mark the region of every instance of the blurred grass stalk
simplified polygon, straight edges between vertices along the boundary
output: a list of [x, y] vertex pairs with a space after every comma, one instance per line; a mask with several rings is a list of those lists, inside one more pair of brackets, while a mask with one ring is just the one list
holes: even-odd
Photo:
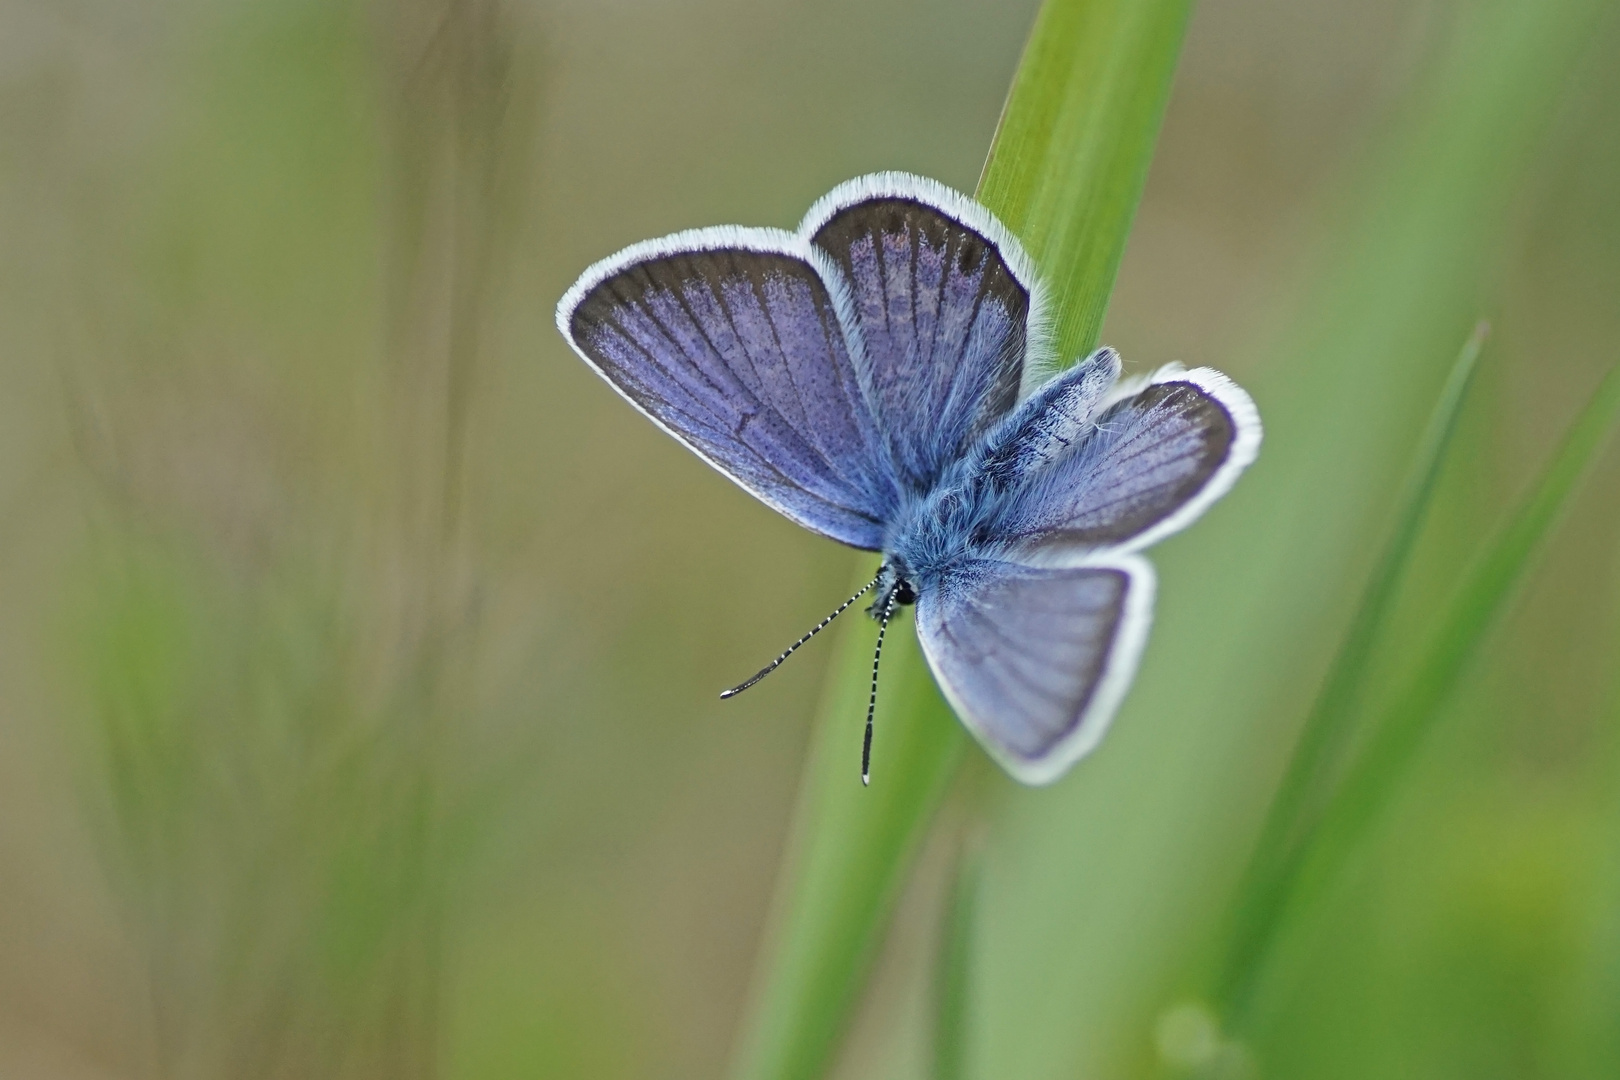
[[[1449, 38], [1412, 94], [1415, 105], [1362, 179], [1363, 204], [1343, 216], [1345, 232], [1325, 239], [1324, 252], [1341, 247], [1338, 264], [1313, 290], [1306, 319], [1284, 345], [1320, 364], [1347, 366], [1377, 354], [1431, 352], [1488, 285], [1487, 273], [1525, 175], [1605, 10], [1596, 0], [1500, 0], [1459, 9]], [[1477, 346], [1476, 335], [1453, 370], [1419, 449], [1388, 547], [1372, 571], [1358, 609], [1313, 709], [1236, 899], [1212, 993], [1224, 1021], [1239, 1028], [1252, 1022], [1260, 979], [1285, 931], [1334, 876], [1395, 784], [1514, 588], [1613, 419], [1620, 382], [1611, 374], [1568, 433], [1553, 462], [1458, 589], [1407, 682], [1373, 720], [1364, 716], [1368, 662], [1388, 628], [1385, 617], [1424, 517]], [[1344, 767], [1340, 751], [1361, 723], [1373, 734], [1356, 761]], [[1299, 379], [1294, 393], [1326, 391], [1320, 380]], [[1299, 458], [1283, 465], [1302, 472], [1313, 466]], [[1277, 402], [1290, 412], [1299, 412], [1298, 402]]]
[[934, 973], [933, 1080], [966, 1080], [969, 1075], [967, 1033], [971, 1012], [972, 961], [979, 891], [982, 879], [982, 835], [970, 830], [964, 833], [956, 855], [955, 877], [941, 927]]
[[[1569, 429], [1553, 459], [1461, 585], [1409, 679], [1392, 701], [1370, 721], [1354, 712], [1366, 689], [1367, 662], [1388, 624], [1384, 618], [1423, 517], [1478, 347], [1473, 345], [1460, 361], [1442, 401], [1388, 555], [1381, 560], [1342, 655], [1307, 725], [1300, 752], [1276, 804], [1283, 812], [1255, 856], [1261, 870], [1240, 902], [1241, 921], [1216, 996], [1230, 1022], [1243, 1023], [1256, 981], [1264, 975], [1271, 944], [1290, 927], [1293, 913], [1309, 909], [1310, 900], [1332, 884], [1379, 811], [1388, 803], [1426, 736], [1444, 715], [1444, 705], [1509, 599], [1533, 567], [1533, 558], [1620, 416], [1620, 367], [1613, 368]], [[1315, 751], [1349, 734], [1348, 727], [1359, 720], [1372, 730], [1367, 745], [1340, 784], [1331, 785], [1332, 755]], [[1332, 787], [1319, 812], [1294, 794], [1326, 786]]]
[[1233, 910], [1224, 966], [1216, 981], [1216, 999], [1232, 1011], [1245, 995], [1244, 987], [1257, 969], [1288, 880], [1330, 797], [1351, 739], [1369, 667], [1381, 634], [1385, 630], [1427, 514], [1489, 329], [1482, 321], [1464, 346], [1429, 421], [1399, 505], [1395, 527], [1370, 576], [1356, 612], [1299, 737], [1285, 775], [1273, 800]]
[[[733, 1073], [742, 1080], [806, 1080], [824, 1073], [843, 1034], [917, 847], [967, 748], [967, 736], [933, 686], [907, 623], [895, 626], [885, 673], [871, 789], [862, 789], [855, 765], [869, 665], [869, 635], [846, 628], [824, 698], [750, 1014], [745, 1024]], [[1047, 0], [1037, 17], [979, 184], [978, 197], [1018, 234], [1052, 285], [1057, 307], [1056, 344], [1060, 363], [1071, 362], [1094, 348], [1155, 145], [1191, 8], [1190, 0]]]
[[[496, 0], [475, 1], [387, 12], [368, 24], [349, 8], [246, 12], [226, 24], [224, 60], [185, 73], [223, 106], [200, 129], [184, 175], [156, 172], [158, 198], [185, 204], [185, 221], [275, 219], [248, 146], [277, 162], [312, 160], [307, 199], [283, 230], [296, 244], [350, 191], [388, 186], [387, 224], [338, 239], [365, 254], [358, 294], [372, 299], [371, 247], [389, 246], [380, 333], [369, 352], [335, 329], [305, 345], [324, 365], [319, 378], [302, 378], [295, 339], [268, 338], [275, 364], [256, 364], [250, 387], [270, 386], [302, 419], [324, 396], [357, 402], [331, 452], [280, 454], [255, 442], [262, 403], [218, 390], [231, 349], [181, 336], [195, 320], [184, 275], [154, 275], [152, 304], [174, 323], [175, 350], [206, 375], [193, 390], [179, 362], [147, 372], [136, 326], [128, 327], [130, 359], [194, 425], [173, 433], [143, 412], [117, 357], [88, 358], [73, 409], [96, 527], [85, 594], [68, 614], [75, 680], [87, 686], [87, 732], [107, 794], [91, 791], [107, 860], [141, 944], [153, 1018], [153, 1068], [163, 1076], [437, 1076], [446, 915], [464, 836], [451, 769], [474, 643], [476, 571], [461, 533], [467, 412], [488, 296], [504, 257], [496, 221], [510, 219], [512, 124], [505, 96], [512, 67]], [[302, 283], [316, 259], [264, 260], [259, 237], [241, 251], [270, 286], [231, 261], [231, 246], [212, 236], [197, 245], [228, 269], [207, 281], [209, 301], [288, 323], [278, 267]], [[239, 430], [272, 490], [322, 493], [255, 505], [252, 483], [208, 484], [208, 469], [141, 469], [160, 450], [182, 465], [239, 449], [205, 440]], [[374, 89], [356, 74], [387, 77], [393, 111], [362, 114], [388, 128], [384, 147], [356, 137], [347, 110], [324, 107]], [[300, 79], [288, 86], [281, 60], [297, 55]]]

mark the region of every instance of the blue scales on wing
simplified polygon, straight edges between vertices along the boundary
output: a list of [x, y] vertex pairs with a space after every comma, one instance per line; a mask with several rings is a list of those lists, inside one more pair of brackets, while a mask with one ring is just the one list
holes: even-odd
[[745, 245], [649, 249], [642, 258], [634, 248], [580, 291], [562, 320], [574, 345], [591, 364], [637, 406], [738, 483], [792, 519], [817, 532], [859, 548], [878, 549], [898, 496], [889, 460], [858, 379], [827, 288], [811, 264], [790, 249], [797, 239], [782, 233], [776, 250], [753, 250]]
[[[1089, 418], [1079, 438], [1071, 426], [1061, 447], [1045, 439], [1039, 467], [1031, 470], [1007, 496], [988, 531], [998, 541], [1042, 561], [1109, 549], [1137, 550], [1188, 524], [1230, 485], [1255, 454], [1260, 436], [1258, 417], [1248, 396], [1223, 376], [1208, 369], [1163, 374], [1133, 394], [1106, 406]], [[1025, 421], [1035, 443], [1045, 438], [1038, 422]]]
[[917, 611], [917, 635], [936, 678], [954, 709], [985, 747], [1018, 778], [1035, 784], [1054, 778], [1095, 742], [1108, 722], [1134, 672], [1150, 618], [1153, 584], [1151, 568], [1140, 558], [1126, 557], [1117, 565], [1045, 569], [992, 560], [969, 562], [920, 593]]
[[1095, 414], [1118, 378], [1121, 365], [1116, 350], [1104, 347], [1044, 385], [998, 423], [977, 446], [968, 467], [979, 483], [987, 487], [992, 498], [1013, 496], [1092, 434]]
[[877, 195], [839, 207], [815, 227], [811, 242], [830, 255], [847, 283], [851, 322], [862, 343], [863, 374], [901, 483], [914, 494], [931, 490], [945, 467], [960, 458], [977, 438], [1014, 405], [1020, 388], [1033, 304], [1032, 287], [1013, 267], [1024, 259], [1009, 236], [999, 243], [913, 192], [905, 195]]

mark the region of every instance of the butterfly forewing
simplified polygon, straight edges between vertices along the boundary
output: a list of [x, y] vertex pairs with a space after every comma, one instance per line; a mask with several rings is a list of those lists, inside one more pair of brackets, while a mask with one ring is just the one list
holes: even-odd
[[1048, 382], [998, 424], [977, 447], [971, 466], [979, 480], [999, 495], [1017, 492], [1073, 450], [1093, 432], [1095, 414], [1117, 379], [1120, 363], [1116, 352], [1105, 347]]
[[930, 490], [942, 469], [962, 455], [977, 436], [1012, 407], [1018, 397], [1038, 296], [1028, 261], [1014, 240], [981, 208], [934, 184], [887, 174], [837, 189], [813, 209], [803, 229], [839, 269], [848, 291], [847, 319], [862, 345], [857, 358], [901, 481], [915, 493]]
[[1112, 565], [1043, 569], [990, 560], [969, 564], [920, 597], [917, 610], [917, 634], [936, 678], [958, 715], [992, 755], [1020, 780], [1038, 784], [1055, 778], [1099, 739], [1132, 678], [1150, 620], [1154, 582], [1148, 563], [1128, 555]]
[[886, 452], [857, 377], [828, 289], [810, 262], [794, 250], [798, 238], [759, 230], [709, 230], [631, 249], [587, 273], [559, 308], [559, 322], [577, 350], [632, 402], [732, 478], [789, 517], [817, 532], [858, 547], [878, 549], [896, 497]]
[[1083, 558], [1099, 549], [1139, 549], [1187, 525], [1225, 491], [1255, 456], [1260, 436], [1259, 418], [1248, 395], [1210, 368], [1165, 375], [1098, 413], [1090, 431], [1030, 478], [1007, 502], [992, 531], [997, 538], [1035, 556]]

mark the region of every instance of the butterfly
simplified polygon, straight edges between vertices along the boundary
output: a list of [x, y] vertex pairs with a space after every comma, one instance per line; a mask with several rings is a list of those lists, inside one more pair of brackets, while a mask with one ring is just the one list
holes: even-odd
[[883, 634], [898, 608], [914, 604], [917, 638], [941, 692], [981, 746], [1016, 779], [1033, 785], [1052, 782], [1097, 744], [1132, 681], [1151, 623], [1156, 576], [1141, 550], [1189, 524], [1229, 489], [1258, 453], [1262, 426], [1250, 395], [1215, 369], [1166, 367], [1148, 377], [1122, 381], [1117, 352], [1104, 347], [1064, 371], [1054, 366], [1050, 296], [1016, 237], [981, 204], [932, 180], [892, 171], [848, 180], [815, 203], [796, 231], [724, 226], [688, 231], [632, 246], [588, 268], [559, 301], [556, 325], [584, 361], [652, 421], [762, 502], [819, 535], [883, 556], [874, 579], [730, 697], [756, 683], [857, 600], [872, 593], [868, 611], [879, 623], [862, 756], [861, 781], [868, 782]]

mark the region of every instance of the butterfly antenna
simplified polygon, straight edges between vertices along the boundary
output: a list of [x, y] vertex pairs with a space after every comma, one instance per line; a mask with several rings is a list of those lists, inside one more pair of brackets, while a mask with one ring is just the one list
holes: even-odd
[[882, 613], [879, 632], [875, 646], [869, 702], [863, 742], [861, 776], [863, 786], [869, 785], [871, 748], [873, 736], [873, 722], [878, 686], [878, 677], [883, 643], [888, 623], [895, 604], [895, 598], [892, 593]]
[[823, 629], [859, 599], [869, 592], [878, 584], [880, 577], [875, 578], [789, 647], [773, 661], [743, 683], [725, 691], [720, 695], [721, 699], [729, 699], [756, 684], [782, 664], [786, 659]]

